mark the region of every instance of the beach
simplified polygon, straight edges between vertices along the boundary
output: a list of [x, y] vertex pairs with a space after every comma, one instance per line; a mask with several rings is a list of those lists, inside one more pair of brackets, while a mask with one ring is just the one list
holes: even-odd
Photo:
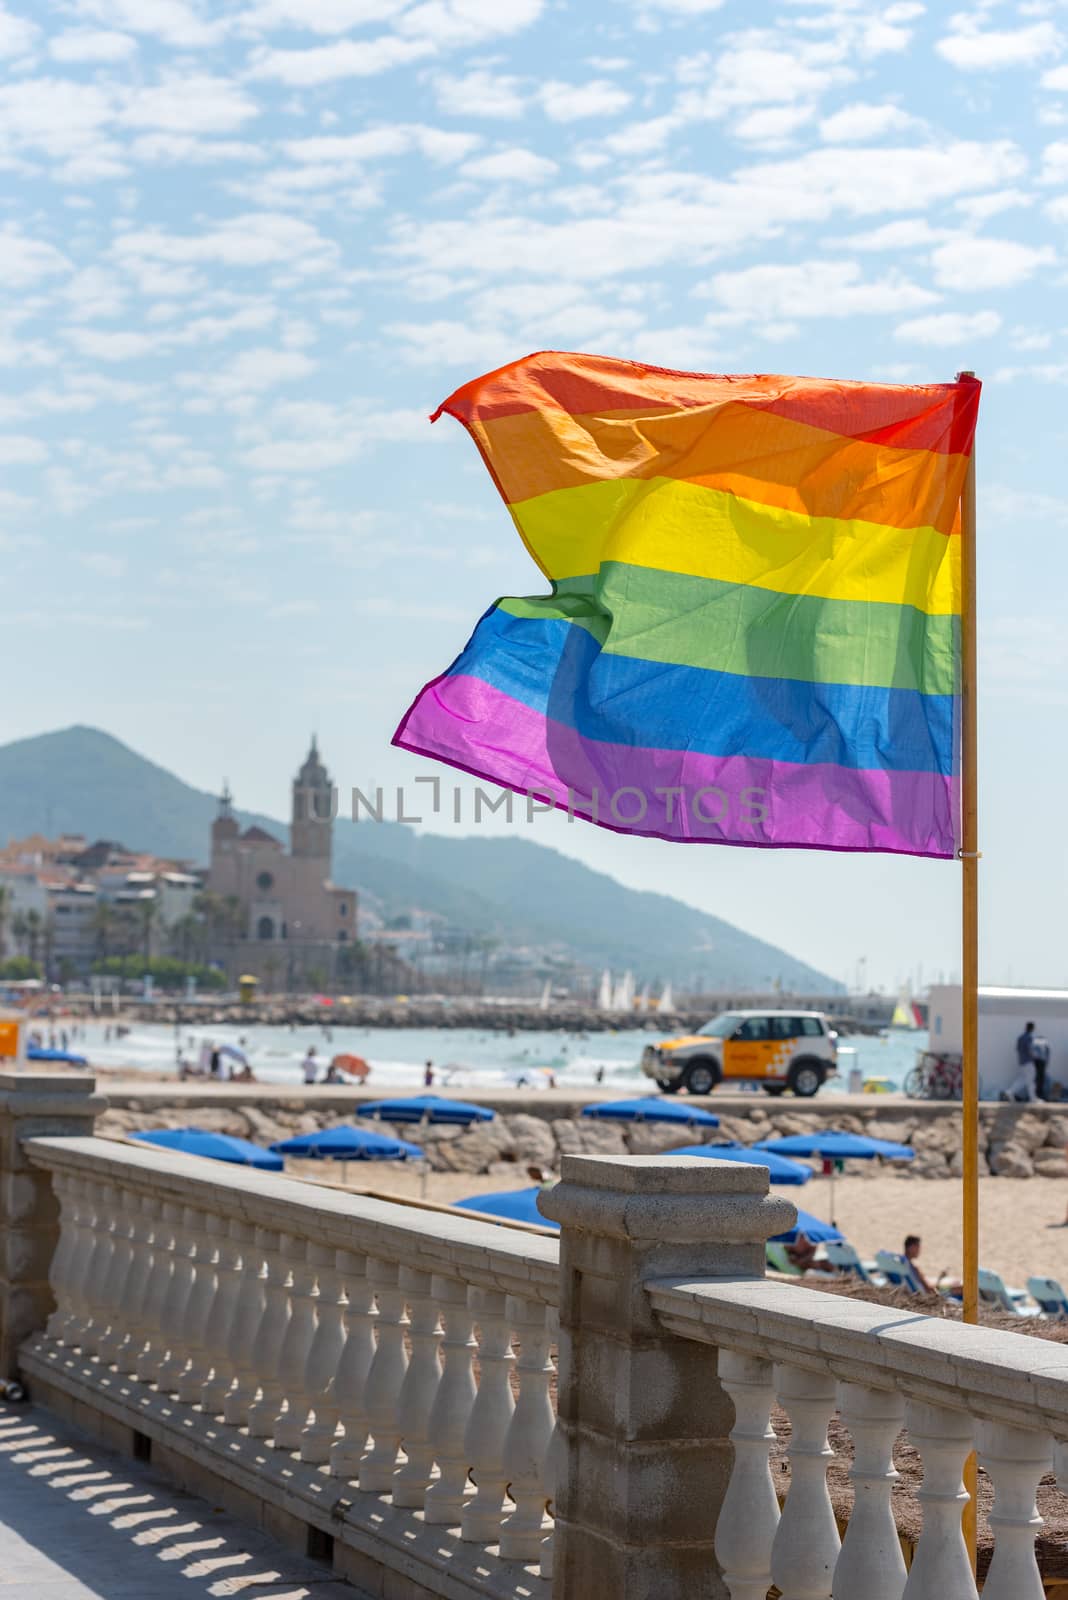
[[[875, 1176], [841, 1176], [835, 1179], [835, 1213], [840, 1230], [867, 1260], [879, 1249], [901, 1252], [906, 1233], [918, 1233], [923, 1241], [921, 1265], [932, 1282], [941, 1272], [960, 1275], [960, 1186], [951, 1182], [911, 1181], [885, 1171]], [[1068, 1185], [1040, 1179], [983, 1178], [980, 1182], [981, 1228], [981, 1265], [998, 1272], [1012, 1287], [1025, 1287], [1029, 1275], [1054, 1276], [1068, 1285], [1068, 1229], [1049, 1226], [1063, 1220], [1068, 1199]], [[521, 1169], [511, 1178], [499, 1174], [421, 1173], [419, 1163], [354, 1163], [348, 1166], [348, 1189], [418, 1200], [423, 1197], [444, 1205], [472, 1195], [528, 1186], [530, 1181]], [[830, 1215], [829, 1182], [818, 1176], [802, 1187], [777, 1188], [774, 1192], [826, 1220]], [[301, 1163], [292, 1167], [293, 1175], [342, 1184], [341, 1167], [324, 1172], [325, 1163]]]

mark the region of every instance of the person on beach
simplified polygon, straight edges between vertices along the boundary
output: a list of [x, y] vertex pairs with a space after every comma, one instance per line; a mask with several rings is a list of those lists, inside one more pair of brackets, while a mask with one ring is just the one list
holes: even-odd
[[1034, 1048], [1034, 1021], [1028, 1021], [1023, 1032], [1017, 1037], [1016, 1046], [1018, 1069], [1017, 1074], [1007, 1091], [1002, 1091], [1000, 1098], [1009, 1101], [1033, 1102], [1036, 1098], [1036, 1070], [1033, 1052]]
[[426, 1087], [432, 1087], [434, 1083], [434, 1070], [432, 1060], [427, 1060], [425, 1064], [423, 1081]]
[[1044, 1101], [1049, 1100], [1049, 1086], [1047, 1080], [1047, 1073], [1050, 1057], [1050, 1047], [1047, 1040], [1043, 1037], [1035, 1034], [1032, 1040], [1032, 1059], [1034, 1064], [1036, 1093], [1038, 1099]]
[[817, 1248], [804, 1233], [799, 1231], [796, 1235], [794, 1241], [786, 1244], [785, 1248], [787, 1256], [793, 1265], [802, 1273], [812, 1268], [816, 1260]]
[[910, 1262], [913, 1274], [922, 1289], [928, 1293], [936, 1292], [934, 1288], [929, 1282], [919, 1264], [919, 1257], [922, 1241], [920, 1236], [909, 1235], [905, 1238], [903, 1252], [906, 1258]]
[[303, 1061], [303, 1080], [306, 1085], [314, 1084], [317, 1080], [318, 1066], [315, 1047], [310, 1045]]

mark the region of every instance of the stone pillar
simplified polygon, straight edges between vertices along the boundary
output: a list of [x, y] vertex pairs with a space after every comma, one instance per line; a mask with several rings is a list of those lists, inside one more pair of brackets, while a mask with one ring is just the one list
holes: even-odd
[[0, 1378], [17, 1376], [17, 1353], [23, 1340], [44, 1326], [55, 1302], [47, 1279], [59, 1236], [59, 1212], [50, 1173], [31, 1164], [21, 1145], [24, 1139], [36, 1136], [92, 1136], [96, 1116], [105, 1108], [106, 1100], [95, 1095], [95, 1080], [90, 1074], [70, 1072], [38, 1073], [0, 1073]]
[[599, 1595], [628, 1600], [728, 1600], [713, 1548], [717, 1514], [727, 1489], [732, 1459], [733, 1406], [717, 1378], [715, 1350], [662, 1331], [651, 1310], [643, 1284], [654, 1278], [762, 1278], [765, 1240], [791, 1226], [797, 1214], [791, 1203], [768, 1194], [767, 1174], [757, 1167], [698, 1158], [563, 1156], [561, 1184], [539, 1197], [539, 1208], [562, 1226], [555, 1560], [553, 1600]]

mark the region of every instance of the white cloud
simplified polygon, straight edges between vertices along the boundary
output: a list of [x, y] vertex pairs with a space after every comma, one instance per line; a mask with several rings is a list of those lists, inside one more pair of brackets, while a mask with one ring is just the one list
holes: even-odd
[[403, 10], [409, 0], [259, 0], [240, 19], [244, 29], [255, 32], [268, 32], [274, 29], [302, 29], [323, 36], [341, 34], [360, 26], [390, 20]]
[[252, 77], [277, 81], [294, 87], [314, 87], [347, 78], [370, 77], [434, 54], [434, 44], [427, 40], [401, 38], [395, 35], [384, 35], [375, 39], [363, 41], [344, 40], [335, 44], [299, 50], [270, 50], [260, 52], [253, 60], [250, 71]]
[[856, 103], [840, 109], [820, 122], [820, 138], [829, 143], [844, 143], [865, 142], [892, 132], [900, 131], [914, 125], [915, 119], [895, 105]]
[[381, 443], [402, 444], [416, 439], [425, 444], [430, 436], [425, 409], [398, 410], [380, 406], [373, 407], [361, 399], [341, 407], [322, 401], [294, 401], [275, 406], [268, 418], [249, 429], [249, 441], [241, 460], [247, 466], [273, 474], [309, 474], [358, 459]]
[[540, 18], [545, 0], [464, 0], [424, 0], [424, 2], [402, 12], [397, 21], [397, 31], [408, 36], [424, 37], [443, 47], [478, 44], [482, 41], [518, 33]]
[[0, 5], [0, 57], [10, 58], [23, 55], [32, 49], [37, 39], [39, 31], [36, 25], [22, 17], [13, 14]]
[[1050, 246], [1034, 247], [1008, 240], [969, 236], [948, 241], [934, 250], [932, 257], [935, 280], [940, 287], [960, 291], [977, 291], [1014, 286], [1029, 279], [1040, 266], [1051, 264], [1056, 258]]
[[746, 321], [781, 318], [844, 317], [855, 315], [900, 312], [929, 304], [938, 297], [894, 271], [877, 280], [864, 281], [858, 262], [815, 260], [794, 264], [753, 266], [739, 271], [719, 273], [697, 289]]
[[1005, 210], [1032, 206], [1034, 197], [1024, 191], [1013, 188], [985, 194], [964, 196], [954, 201], [956, 208], [977, 222], [985, 220]]
[[660, 11], [682, 17], [704, 15], [720, 9], [725, 0], [631, 0], [640, 11]]
[[0, 465], [29, 465], [38, 464], [48, 458], [48, 450], [44, 443], [38, 439], [24, 435], [0, 435]]
[[438, 107], [448, 115], [487, 118], [516, 118], [522, 115], [525, 102], [518, 77], [476, 69], [460, 77], [442, 75], [434, 79], [434, 91]]
[[164, 43], [181, 48], [197, 48], [217, 43], [225, 30], [222, 19], [208, 20], [204, 9], [181, 0], [77, 0], [76, 9], [81, 16], [101, 23], [106, 27], [152, 36]]
[[538, 91], [538, 98], [546, 114], [551, 120], [563, 123], [593, 117], [617, 115], [631, 103], [630, 93], [618, 85], [603, 79], [580, 84], [571, 84], [554, 80], [544, 83]]
[[15, 226], [9, 225], [0, 231], [0, 280], [9, 288], [26, 286], [50, 275], [67, 271], [71, 265], [68, 259], [51, 244], [28, 237]]
[[988, 310], [968, 314], [953, 312], [937, 313], [903, 322], [895, 330], [895, 338], [927, 346], [940, 347], [962, 346], [972, 339], [992, 337], [1001, 327], [1001, 318], [996, 312]]
[[1054, 91], [1063, 91], [1068, 90], [1068, 65], [1061, 66], [1047, 70], [1040, 79], [1041, 86], [1046, 89]]
[[259, 114], [259, 107], [249, 95], [229, 80], [202, 75], [169, 74], [158, 83], [136, 88], [127, 95], [116, 120], [121, 125], [133, 128], [155, 128], [179, 134], [211, 134], [232, 132]]
[[1061, 140], [1053, 142], [1046, 146], [1042, 153], [1043, 161], [1038, 181], [1044, 185], [1056, 185], [1068, 182], [1068, 141]]
[[321, 272], [334, 265], [339, 250], [334, 242], [323, 237], [313, 225], [288, 215], [266, 212], [232, 217], [207, 228], [202, 233], [176, 234], [157, 228], [134, 229], [119, 235], [112, 247], [116, 259], [124, 266], [154, 261], [169, 264], [211, 263], [235, 267], [252, 268], [275, 264], [288, 264], [303, 272]]
[[158, 341], [152, 336], [129, 330], [101, 331], [89, 329], [74, 329], [69, 336], [76, 347], [83, 355], [110, 362], [118, 362], [141, 359], [158, 353], [159, 347]]
[[690, 88], [679, 98], [679, 113], [689, 118], [721, 118], [737, 108], [769, 104], [813, 101], [835, 84], [849, 81], [853, 76], [852, 69], [823, 59], [822, 53], [800, 48], [793, 51], [757, 43], [729, 47], [707, 64], [695, 65], [692, 76], [686, 73], [690, 82], [696, 84], [711, 71], [711, 83]]
[[936, 230], [923, 218], [907, 218], [884, 224], [878, 228], [864, 233], [847, 236], [843, 241], [849, 248], [862, 251], [911, 250], [936, 243], [946, 236], [944, 231]]
[[555, 162], [522, 148], [512, 147], [466, 163], [462, 170], [465, 176], [493, 182], [541, 183], [554, 176], [559, 170]]
[[178, 386], [206, 396], [225, 400], [257, 395], [277, 386], [310, 377], [316, 370], [316, 362], [299, 351], [262, 347], [242, 351], [228, 363], [207, 373], [185, 374], [178, 378]]
[[49, 52], [54, 59], [63, 63], [90, 64], [112, 63], [126, 59], [138, 50], [137, 41], [128, 34], [108, 30], [76, 29], [59, 33], [49, 41]]
[[992, 70], [1021, 65], [1032, 65], [1059, 52], [1060, 36], [1053, 23], [1046, 21], [1010, 30], [981, 30], [975, 18], [962, 14], [952, 19], [953, 31], [937, 42], [936, 49], [943, 58], [961, 70]]
[[731, 132], [734, 137], [744, 142], [778, 144], [788, 140], [790, 135], [809, 122], [814, 114], [814, 108], [810, 106], [781, 105], [761, 107], [747, 113], [731, 124]]

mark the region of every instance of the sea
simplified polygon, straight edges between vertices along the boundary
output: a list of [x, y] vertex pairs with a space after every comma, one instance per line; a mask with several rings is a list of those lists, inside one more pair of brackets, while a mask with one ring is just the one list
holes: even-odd
[[[582, 1089], [598, 1085], [638, 1094], [650, 1085], [639, 1070], [642, 1048], [657, 1037], [656, 1030], [636, 1029], [591, 1032], [527, 1031], [513, 1033], [478, 1029], [388, 1028], [346, 1027], [327, 1022], [320, 1026], [181, 1026], [137, 1022], [120, 1038], [105, 1018], [87, 1023], [70, 1047], [87, 1056], [91, 1066], [159, 1074], [174, 1072], [179, 1047], [188, 1059], [196, 1062], [203, 1041], [243, 1047], [259, 1082], [297, 1086], [302, 1083], [302, 1061], [312, 1045], [324, 1069], [334, 1054], [353, 1053], [371, 1065], [370, 1086], [389, 1090], [422, 1086], [426, 1061], [434, 1063], [435, 1086], [475, 1089], [500, 1087]], [[850, 1036], [839, 1043], [839, 1077], [824, 1086], [824, 1093], [842, 1093], [854, 1065], [867, 1077], [883, 1078], [899, 1089], [926, 1041], [926, 1032], [889, 1031], [885, 1036]]]

